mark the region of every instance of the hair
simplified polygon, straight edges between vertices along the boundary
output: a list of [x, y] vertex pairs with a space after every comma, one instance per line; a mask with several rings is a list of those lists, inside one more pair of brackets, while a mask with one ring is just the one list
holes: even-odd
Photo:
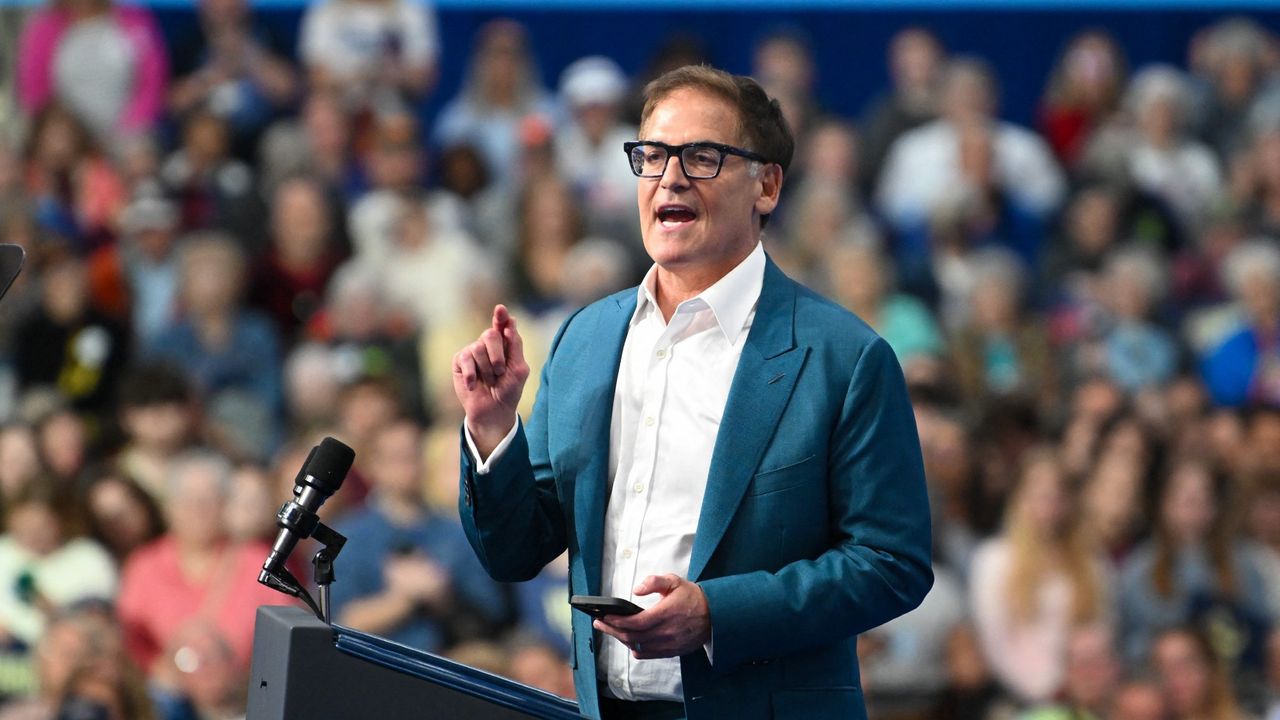
[[1165, 598], [1173, 596], [1176, 590], [1177, 547], [1164, 515], [1164, 504], [1174, 485], [1175, 477], [1185, 468], [1203, 471], [1210, 481], [1210, 488], [1217, 506], [1206, 540], [1208, 557], [1219, 591], [1229, 597], [1234, 597], [1239, 590], [1238, 575], [1232, 556], [1232, 541], [1234, 530], [1226, 487], [1226, 479], [1202, 459], [1189, 455], [1182, 455], [1172, 459], [1162, 474], [1160, 486], [1155, 498], [1156, 505], [1153, 509], [1155, 555], [1151, 579], [1158, 595]]
[[1181, 626], [1167, 629], [1159, 633], [1152, 645], [1153, 649], [1165, 637], [1181, 636], [1190, 640], [1194, 649], [1206, 666], [1208, 680], [1204, 707], [1196, 708], [1197, 717], [1205, 717], [1211, 720], [1238, 720], [1242, 715], [1236, 701], [1231, 679], [1228, 674], [1228, 669], [1205, 632], [1193, 626]]
[[[1059, 551], [1063, 561], [1062, 569], [1070, 581], [1072, 596], [1070, 612], [1071, 624], [1076, 625], [1098, 620], [1103, 613], [1102, 580], [1095, 562], [1094, 546], [1080, 517], [1076, 499], [1069, 499], [1071, 506], [1064, 521], [1064, 530], [1059, 536], [1046, 540], [1022, 510], [1023, 499], [1030, 484], [1029, 479], [1035, 468], [1047, 464], [1052, 466], [1062, 485], [1069, 484], [1056, 453], [1048, 446], [1030, 449], [1022, 458], [1018, 481], [1006, 510], [1005, 536], [1011, 548], [1011, 563], [1005, 591], [1015, 622], [1029, 622], [1034, 618], [1038, 603], [1037, 595], [1045, 582], [1050, 569], [1045, 560], [1046, 551]], [[1078, 494], [1064, 487], [1064, 497], [1073, 498]]]
[[189, 379], [183, 371], [171, 364], [160, 362], [144, 362], [132, 367], [122, 379], [119, 392], [119, 404], [122, 409], [126, 409], [171, 404], [188, 404], [194, 400], [194, 393]]
[[1247, 276], [1259, 273], [1265, 273], [1273, 283], [1280, 283], [1280, 251], [1275, 246], [1275, 241], [1267, 238], [1255, 238], [1244, 243], [1231, 250], [1222, 263], [1220, 272], [1223, 285], [1235, 296], [1239, 297], [1243, 289]]
[[102, 464], [88, 468], [82, 474], [81, 491], [78, 496], [82, 507], [80, 513], [85, 519], [86, 529], [89, 535], [110, 551], [115, 551], [108, 541], [105, 529], [101, 521], [92, 510], [90, 498], [95, 488], [110, 482], [117, 482], [134, 501], [140, 505], [146, 517], [149, 528], [145, 541], [155, 540], [163, 535], [166, 529], [165, 517], [161, 508], [154, 496], [150, 493], [134, 478], [117, 468]]
[[1180, 122], [1186, 118], [1190, 103], [1189, 90], [1185, 74], [1180, 70], [1170, 65], [1154, 64], [1144, 68], [1132, 78], [1125, 99], [1126, 108], [1136, 116], [1141, 114], [1155, 102], [1166, 99], [1173, 102]]
[[1053, 68], [1045, 96], [1050, 103], [1065, 104], [1074, 100], [1069, 94], [1069, 83], [1070, 61], [1079, 48], [1086, 43], [1097, 43], [1103, 45], [1110, 54], [1114, 65], [1113, 69], [1114, 73], [1113, 84], [1103, 110], [1109, 112], [1114, 110], [1119, 101], [1127, 73], [1127, 65], [1123, 52], [1109, 32], [1100, 28], [1086, 29], [1072, 37], [1058, 57]]
[[169, 498], [177, 495], [192, 469], [206, 467], [213, 471], [221, 495], [224, 499], [230, 494], [231, 478], [235, 467], [222, 455], [213, 451], [204, 449], [196, 449], [184, 452], [171, 462], [167, 473]]
[[[671, 94], [681, 89], [694, 89], [716, 96], [726, 101], [736, 109], [739, 119], [736, 134], [747, 148], [763, 156], [769, 163], [778, 164], [785, 175], [794, 154], [795, 141], [778, 100], [770, 98], [762, 87], [751, 77], [731, 74], [706, 65], [687, 65], [670, 71], [651, 81], [644, 89], [644, 103], [639, 124], [643, 129], [657, 104]], [[766, 226], [769, 214], [761, 216], [761, 227]]]

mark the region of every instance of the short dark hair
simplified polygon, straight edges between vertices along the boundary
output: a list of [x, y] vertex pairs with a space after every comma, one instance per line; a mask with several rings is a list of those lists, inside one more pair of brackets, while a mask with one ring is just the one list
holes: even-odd
[[163, 362], [150, 361], [136, 365], [128, 370], [122, 381], [119, 396], [120, 409], [126, 409], [172, 404], [188, 404], [193, 401], [195, 394], [188, 376], [176, 366]]
[[[795, 141], [778, 100], [770, 98], [762, 87], [751, 77], [731, 74], [707, 65], [686, 65], [665, 73], [649, 83], [644, 92], [645, 99], [640, 122], [642, 128], [657, 104], [673, 92], [683, 89], [695, 89], [723, 98], [737, 110], [739, 118], [738, 136], [746, 148], [781, 166], [784, 177], [794, 154]], [[767, 222], [768, 215], [761, 217], [761, 227]]]

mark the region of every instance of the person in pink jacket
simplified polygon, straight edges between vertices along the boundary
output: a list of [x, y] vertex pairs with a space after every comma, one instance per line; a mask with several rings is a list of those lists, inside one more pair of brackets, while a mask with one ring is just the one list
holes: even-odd
[[54, 100], [64, 103], [102, 139], [148, 130], [163, 113], [169, 70], [164, 40], [151, 13], [143, 7], [116, 5], [109, 0], [54, 0], [31, 15], [23, 29], [20, 39], [17, 85], [20, 107], [30, 117]]

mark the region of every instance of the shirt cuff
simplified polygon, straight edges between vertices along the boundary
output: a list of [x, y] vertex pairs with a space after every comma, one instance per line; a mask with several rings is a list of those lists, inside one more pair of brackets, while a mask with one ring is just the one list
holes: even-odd
[[480, 475], [488, 474], [493, 463], [500, 459], [513, 440], [520, 425], [519, 415], [517, 415], [509, 432], [490, 454], [487, 459], [482, 459], [471, 434], [465, 418], [463, 425], [465, 441], [475, 464], [475, 474]]

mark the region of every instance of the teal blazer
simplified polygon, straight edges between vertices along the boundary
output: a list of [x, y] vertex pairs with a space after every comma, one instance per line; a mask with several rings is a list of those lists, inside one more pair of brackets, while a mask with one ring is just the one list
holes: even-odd
[[[701, 648], [681, 658], [684, 699], [688, 719], [864, 718], [854, 637], [917, 606], [932, 584], [929, 511], [917, 431], [901, 370], [888, 344], [855, 316], [785, 276], [771, 260], [767, 264], [758, 308], [734, 377], [716, 441], [688, 575], [707, 595], [713, 629], [714, 666]], [[554, 339], [531, 419], [486, 476], [479, 476], [464, 443], [459, 506], [466, 533], [484, 567], [497, 581], [527, 581], [567, 548], [570, 554], [570, 593], [599, 595], [612, 407], [623, 342], [637, 301], [634, 288], [600, 300], [570, 316]], [[574, 610], [572, 664], [581, 712], [599, 718], [593, 629], [587, 614]]]

